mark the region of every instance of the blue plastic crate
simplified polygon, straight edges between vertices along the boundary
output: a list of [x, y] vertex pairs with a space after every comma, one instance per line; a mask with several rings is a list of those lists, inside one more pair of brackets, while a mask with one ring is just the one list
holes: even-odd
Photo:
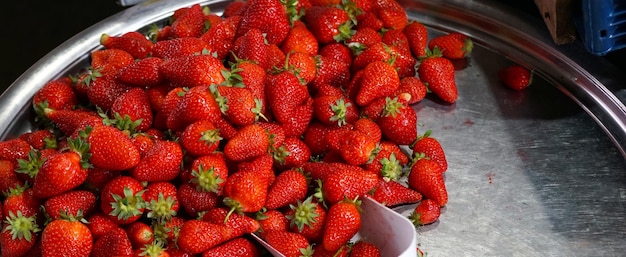
[[626, 0], [582, 0], [582, 23], [579, 27], [579, 33], [586, 48], [590, 52], [597, 55], [604, 55], [615, 50], [626, 47]]

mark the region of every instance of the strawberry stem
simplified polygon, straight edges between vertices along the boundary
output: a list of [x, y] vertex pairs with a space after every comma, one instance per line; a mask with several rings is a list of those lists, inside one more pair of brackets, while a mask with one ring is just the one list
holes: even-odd
[[9, 211], [5, 221], [6, 225], [3, 231], [4, 232], [8, 230], [12, 240], [25, 240], [31, 242], [33, 238], [33, 234], [41, 231], [38, 226], [36, 220], [34, 216], [27, 217], [23, 216], [22, 212], [18, 210], [16, 215], [13, 211]]
[[190, 182], [196, 184], [196, 190], [203, 192], [211, 192], [218, 193], [220, 190], [220, 185], [225, 181], [216, 174], [215, 175], [215, 171], [213, 167], [205, 169], [201, 163], [197, 170], [192, 170], [192, 178]]
[[148, 218], [155, 219], [159, 221], [166, 221], [170, 219], [178, 213], [172, 209], [176, 202], [171, 195], [166, 198], [163, 194], [159, 192], [158, 199], [154, 200], [154, 199], [149, 202], [146, 207], [149, 211], [147, 215]]
[[44, 161], [41, 158], [41, 153], [37, 150], [31, 149], [28, 154], [28, 160], [22, 159], [18, 159], [18, 167], [15, 172], [28, 175], [30, 178], [34, 178], [38, 173]]
[[145, 202], [141, 196], [144, 191], [141, 191], [134, 194], [130, 188], [125, 187], [123, 191], [124, 195], [122, 196], [116, 194], [112, 194], [113, 202], [110, 203], [113, 210], [109, 214], [116, 217], [120, 220], [127, 220], [132, 217], [137, 216], [142, 214], [142, 209], [144, 208]]
[[309, 196], [305, 201], [297, 201], [296, 205], [290, 205], [289, 207], [294, 211], [293, 215], [287, 215], [286, 218], [290, 221], [290, 225], [297, 227], [299, 232], [303, 231], [305, 224], [311, 228], [316, 221], [319, 215], [316, 211], [318, 205], [312, 202], [313, 196]]

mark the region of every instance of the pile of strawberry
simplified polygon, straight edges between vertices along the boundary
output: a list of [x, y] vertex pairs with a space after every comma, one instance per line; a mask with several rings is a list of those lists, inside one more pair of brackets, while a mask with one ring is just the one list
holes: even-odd
[[440, 143], [427, 133], [417, 134], [417, 115], [412, 105], [423, 100], [427, 94], [450, 104], [458, 99], [451, 59], [465, 57], [471, 50], [471, 41], [464, 35], [453, 33], [428, 40], [426, 27], [416, 21], [409, 21], [403, 8], [393, 0], [358, 0], [353, 2], [332, 0], [254, 0], [246, 2], [232, 1], [220, 16], [198, 5], [177, 9], [166, 26], [153, 29], [148, 36], [135, 31], [117, 36], [102, 34], [102, 48], [90, 53], [90, 67], [75, 75], [48, 81], [31, 99], [40, 128], [0, 143], [0, 188], [2, 192], [0, 248], [2, 256], [258, 256], [261, 252], [247, 235], [254, 232], [286, 256], [378, 256], [380, 250], [368, 241], [349, 242], [361, 225], [359, 197], [370, 197], [388, 206], [419, 203], [412, 217], [417, 226], [434, 222], [448, 199], [443, 176], [448, 166]]

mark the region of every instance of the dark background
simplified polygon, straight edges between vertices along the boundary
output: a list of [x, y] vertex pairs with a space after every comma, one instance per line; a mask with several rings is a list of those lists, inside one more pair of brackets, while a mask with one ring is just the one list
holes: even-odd
[[[103, 19], [125, 9], [126, 8], [117, 4], [115, 0], [71, 0], [53, 1], [31, 0], [4, 0], [0, 6], [0, 19], [2, 25], [0, 44], [0, 92], [2, 92], [33, 64], [53, 49], [76, 34]], [[509, 1], [516, 8], [541, 18], [533, 0]], [[626, 71], [626, 49], [610, 52], [605, 57]]]

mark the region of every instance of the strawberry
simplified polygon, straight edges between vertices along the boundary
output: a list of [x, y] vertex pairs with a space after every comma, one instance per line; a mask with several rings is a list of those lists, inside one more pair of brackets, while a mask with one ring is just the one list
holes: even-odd
[[286, 54], [286, 63], [285, 69], [291, 69], [301, 81], [302, 84], [307, 84], [313, 80], [316, 77], [317, 69], [315, 57], [306, 53], [296, 52]]
[[183, 251], [194, 254], [199, 254], [232, 238], [232, 230], [227, 226], [223, 224], [218, 224], [206, 222], [204, 221], [191, 219], [184, 222], [178, 233], [177, 245]]
[[88, 144], [88, 153], [91, 155], [89, 161], [96, 167], [111, 170], [126, 170], [134, 167], [140, 162], [140, 155], [139, 151], [128, 136], [124, 132], [112, 127], [103, 125], [99, 125], [94, 127], [87, 127], [83, 130], [79, 131], [79, 136], [78, 140], [85, 140], [85, 143]]
[[376, 173], [367, 171], [357, 166], [352, 166], [352, 168], [335, 170], [335, 172], [328, 174], [324, 180], [323, 178], [322, 191], [324, 200], [331, 205], [341, 201], [345, 198], [352, 199], [364, 195], [374, 188], [378, 182], [378, 177]]
[[242, 35], [253, 29], [257, 29], [261, 32], [267, 35], [267, 40], [269, 44], [280, 44], [287, 36], [289, 32], [292, 19], [297, 19], [295, 7], [296, 1], [262, 0], [256, 0], [248, 4], [245, 12], [242, 16], [240, 27], [238, 28], [237, 35]]
[[128, 176], [120, 176], [113, 179], [105, 185], [101, 192], [100, 199], [101, 199], [100, 206], [101, 210], [113, 220], [119, 224], [129, 224], [139, 219], [142, 215], [145, 209], [145, 201], [143, 197], [144, 187], [138, 180]]
[[409, 41], [403, 30], [389, 30], [384, 32], [381, 41], [387, 45], [392, 46], [398, 49], [398, 51], [411, 55], [413, 53], [411, 53]]
[[77, 216], [79, 211], [86, 215], [90, 214], [96, 206], [96, 195], [89, 191], [79, 190], [75, 190], [51, 197], [46, 200], [43, 206], [48, 217], [53, 220], [61, 218], [63, 214]]
[[87, 170], [84, 162], [81, 162], [81, 157], [78, 153], [71, 151], [66, 152], [61, 152], [48, 157], [44, 162], [36, 176], [33, 186], [33, 191], [35, 196], [41, 199], [57, 195], [74, 189], [81, 185], [87, 179]]
[[440, 208], [441, 208], [439, 204], [434, 200], [430, 199], [425, 199], [418, 204], [410, 215], [409, 218], [414, 225], [417, 226], [427, 225], [433, 223], [438, 220], [441, 212]]
[[130, 132], [137, 131], [144, 131], [152, 127], [153, 119], [153, 114], [146, 91], [140, 88], [131, 88], [114, 101], [111, 107], [111, 111], [113, 114], [114, 121], [112, 121], [119, 130], [129, 130]]
[[172, 36], [177, 38], [194, 37], [198, 38], [204, 33], [205, 29], [205, 20], [203, 10], [199, 4], [195, 4], [185, 9], [187, 10], [181, 15], [175, 18], [171, 25], [171, 30]]
[[437, 46], [441, 51], [443, 57], [451, 59], [461, 59], [469, 56], [473, 48], [473, 43], [471, 39], [467, 36], [463, 34], [456, 32], [451, 32], [451, 33], [443, 35], [438, 36], [431, 39], [428, 44], [429, 49], [433, 49]]
[[3, 214], [2, 214], [5, 218], [10, 217], [10, 212], [15, 214], [20, 213], [26, 217], [39, 217], [39, 211], [40, 205], [42, 201], [34, 196], [34, 191], [30, 188], [26, 186], [16, 186], [11, 188], [4, 193], [5, 198], [3, 204]]
[[144, 35], [140, 33], [135, 31], [131, 31], [123, 34], [119, 36], [114, 36], [103, 33], [100, 38], [100, 44], [109, 49], [118, 49], [123, 50], [127, 52], [136, 59], [142, 59], [147, 57], [151, 52], [153, 47], [153, 43], [149, 40]]
[[140, 221], [137, 221], [132, 223], [125, 227], [126, 232], [131, 243], [134, 249], [144, 247], [149, 244], [151, 244], [154, 240], [154, 232], [152, 227], [145, 223]]
[[327, 213], [325, 221], [325, 225], [322, 237], [322, 244], [324, 248], [329, 251], [337, 251], [353, 237], [357, 233], [361, 226], [360, 200], [347, 200], [347, 199], [331, 205]]
[[405, 9], [398, 2], [391, 0], [384, 0], [380, 1], [376, 1], [375, 5], [373, 9], [377, 16], [383, 23], [383, 28], [393, 30], [402, 30], [408, 23], [408, 18]]
[[211, 90], [216, 96], [216, 100], [220, 106], [220, 108], [226, 119], [235, 126], [244, 126], [252, 124], [260, 118], [265, 116], [262, 113], [262, 106], [263, 102], [259, 99], [256, 99], [253, 93], [250, 89], [246, 88], [230, 86], [222, 86], [212, 85]]
[[218, 146], [222, 139], [220, 136], [219, 131], [210, 121], [204, 120], [199, 120], [187, 126], [183, 132], [179, 140], [180, 140], [181, 145], [187, 153], [196, 156], [206, 155], [216, 151]]
[[257, 220], [260, 226], [258, 234], [261, 238], [265, 238], [266, 234], [271, 231], [288, 231], [289, 226], [289, 222], [286, 217], [281, 211], [274, 209], [267, 210], [263, 209], [255, 214], [255, 220]]
[[225, 80], [220, 71], [225, 68], [220, 60], [210, 55], [204, 54], [199, 55], [195, 55], [168, 59], [161, 63], [160, 69], [167, 79], [168, 79], [174, 84], [187, 87], [205, 86], [213, 84], [219, 84]]
[[360, 84], [358, 92], [356, 96], [356, 103], [360, 106], [364, 106], [370, 103], [377, 98], [381, 98], [393, 95], [400, 85], [400, 79], [397, 72], [390, 64], [381, 61], [377, 61], [369, 64], [364, 68], [362, 76], [360, 80]]
[[202, 256], [205, 257], [255, 257], [259, 256], [258, 250], [252, 242], [245, 238], [239, 237], [226, 242], [220, 245], [203, 252]]
[[224, 204], [230, 208], [231, 212], [235, 211], [238, 213], [245, 213], [256, 212], [262, 209], [265, 204], [268, 192], [269, 184], [266, 178], [257, 176], [256, 172], [247, 170], [242, 170], [234, 173], [235, 174], [230, 175], [224, 186]]
[[275, 178], [274, 168], [274, 159], [272, 155], [268, 154], [264, 154], [249, 161], [239, 162], [237, 164], [236, 171], [248, 170], [257, 173], [257, 175], [264, 178], [271, 184]]
[[374, 140], [367, 135], [361, 132], [352, 130], [344, 134], [341, 140], [341, 144], [340, 153], [342, 157], [348, 164], [355, 165], [361, 165], [369, 163], [374, 159], [379, 150], [377, 144], [378, 142]]
[[[16, 187], [24, 185], [24, 181], [18, 176], [18, 172], [16, 172], [16, 166], [13, 162], [6, 160], [0, 160], [0, 192], [8, 192], [10, 188]], [[38, 173], [38, 168], [37, 171]]]
[[427, 159], [417, 159], [413, 166], [408, 176], [408, 183], [409, 187], [421, 193], [425, 198], [434, 200], [438, 205], [442, 207], [446, 205], [448, 200], [448, 195], [443, 174], [440, 166], [437, 162]]
[[97, 113], [89, 111], [79, 109], [75, 110], [60, 110], [46, 109], [45, 112], [46, 117], [50, 120], [59, 131], [65, 135], [71, 135], [75, 132], [79, 125], [87, 120], [95, 121], [98, 120], [101, 124], [102, 120]]
[[287, 231], [278, 231], [269, 231], [266, 235], [265, 240], [267, 243], [285, 256], [287, 257], [312, 256], [312, 248], [306, 238], [300, 234]]
[[193, 37], [186, 37], [182, 38], [178, 38], [160, 41], [156, 42], [153, 47], [152, 56], [166, 60], [185, 57], [192, 56], [203, 52], [206, 48], [210, 52], [211, 47], [203, 40], [199, 38]]
[[167, 220], [176, 215], [180, 207], [177, 197], [177, 190], [176, 186], [169, 182], [155, 182], [148, 184], [142, 196], [146, 205], [147, 217], [159, 221]]
[[270, 53], [269, 45], [266, 41], [264, 35], [262, 31], [258, 29], [253, 28], [248, 30], [242, 35], [237, 37], [234, 42], [232, 51], [233, 55], [233, 59], [238, 59], [256, 62], [260, 66], [265, 70], [271, 69], [271, 67], [269, 59]]
[[348, 257], [350, 248], [349, 243], [346, 243], [337, 250], [335, 251], [329, 251], [324, 248], [322, 244], [315, 245], [313, 249], [314, 249], [313, 257]]
[[192, 177], [189, 182], [196, 186], [196, 189], [203, 192], [213, 192], [221, 195], [224, 184], [228, 177], [229, 172], [225, 158], [222, 153], [213, 153], [199, 157], [192, 162]]
[[248, 2], [236, 1], [232, 2], [229, 2], [224, 9], [223, 16], [226, 17], [240, 16], [244, 14], [248, 5]]
[[186, 183], [179, 186], [177, 193], [177, 198], [181, 206], [187, 214], [193, 216], [197, 216], [199, 212], [206, 211], [216, 207], [218, 204], [218, 195], [213, 192], [203, 192], [196, 189], [195, 186], [189, 183]]
[[524, 89], [528, 87], [532, 82], [533, 73], [529, 70], [522, 66], [518, 65], [512, 65], [505, 67], [501, 68], [498, 72], [498, 76], [500, 80], [506, 86], [511, 89], [519, 91]]
[[89, 256], [93, 247], [93, 237], [87, 226], [80, 221], [79, 220], [83, 217], [73, 217], [71, 216], [66, 219], [57, 219], [47, 224], [41, 235], [41, 249], [42, 256], [49, 257], [70, 257]]
[[276, 209], [293, 204], [305, 198], [308, 190], [308, 185], [306, 176], [302, 172], [291, 169], [279, 173], [276, 178], [270, 186], [267, 195], [265, 206], [268, 209]]
[[91, 53], [91, 65], [92, 69], [96, 70], [103, 77], [113, 78], [118, 73], [120, 69], [134, 62], [134, 57], [129, 53], [123, 50], [119, 49], [103, 49], [101, 50], [97, 50]]
[[264, 82], [266, 73], [264, 68], [258, 64], [252, 61], [247, 61], [240, 59], [231, 66], [231, 75], [227, 79], [227, 83], [234, 85], [242, 84], [244, 87], [249, 89], [253, 94], [255, 99], [261, 100], [261, 113], [268, 117], [267, 108], [267, 103], [265, 95], [265, 87]]
[[317, 74], [313, 81], [309, 84], [311, 88], [315, 90], [319, 90], [325, 85], [332, 85], [338, 88], [343, 88], [349, 84], [350, 78], [350, 63], [346, 63], [346, 62], [337, 58], [341, 57], [335, 57], [323, 55], [319, 55], [315, 57], [317, 64]]
[[294, 52], [305, 53], [311, 56], [317, 55], [319, 49], [319, 45], [315, 37], [312, 33], [303, 22], [297, 21], [290, 30], [281, 46], [281, 50], [285, 53], [290, 53]]
[[[173, 106], [168, 115], [167, 113], [166, 127], [174, 131], [182, 131], [189, 125], [200, 120], [207, 120], [212, 122], [217, 128], [222, 129], [219, 123], [217, 122], [221, 120], [221, 114], [219, 106], [215, 99], [214, 95], [210, 91], [208, 87], [196, 87], [188, 90], [179, 98], [175, 98], [171, 101], [174, 101]], [[222, 136], [225, 137], [225, 131], [220, 130]]]
[[380, 127], [377, 123], [372, 120], [368, 118], [360, 118], [354, 122], [353, 126], [353, 130], [358, 131], [362, 133], [367, 135], [368, 137], [377, 142], [380, 142], [382, 138], [382, 132]]
[[426, 56], [426, 51], [428, 48], [428, 29], [421, 23], [412, 19], [405, 27], [402, 31], [405, 35], [407, 37], [411, 52], [415, 57], [420, 58]]
[[357, 29], [355, 33], [351, 38], [346, 41], [346, 43], [352, 50], [356, 55], [360, 54], [363, 50], [377, 43], [382, 42], [382, 36], [374, 29], [367, 27], [363, 27]]
[[56, 109], [64, 109], [68, 110], [73, 108], [78, 102], [76, 94], [72, 86], [72, 80], [68, 77], [56, 79], [48, 82], [33, 95], [32, 104], [37, 112], [38, 115], [43, 115], [43, 109], [47, 108]]
[[314, 119], [309, 125], [303, 136], [303, 140], [308, 147], [312, 155], [320, 155], [328, 152], [330, 148], [326, 139], [326, 135], [334, 128], [330, 128], [322, 123]]
[[375, 188], [371, 194], [371, 198], [382, 204], [391, 207], [405, 204], [409, 204], [416, 203], [422, 200], [422, 195], [418, 192], [398, 182], [393, 180], [379, 179], [378, 183]]
[[328, 43], [330, 44], [323, 45], [319, 51], [319, 55], [323, 57], [329, 58], [344, 62], [349, 65], [352, 63], [353, 54], [350, 48], [344, 44], [340, 43]]
[[284, 140], [282, 144], [279, 148], [274, 150], [273, 155], [276, 161], [275, 166], [280, 170], [286, 170], [296, 168], [300, 166], [304, 163], [310, 160], [311, 156], [311, 152], [305, 142], [299, 138], [293, 137], [289, 137]]
[[21, 134], [18, 138], [25, 141], [34, 149], [42, 150], [43, 149], [57, 149], [57, 144], [56, 137], [51, 130], [45, 129], [37, 129], [37, 130]]
[[21, 214], [23, 213], [19, 211], [16, 213], [10, 212], [4, 220], [3, 225], [0, 231], [0, 252], [2, 256], [11, 257], [24, 256], [32, 249], [33, 249], [38, 238], [37, 234], [40, 230], [34, 216], [25, 216]]
[[430, 136], [431, 134], [431, 130], [427, 130], [424, 134], [419, 136], [415, 142], [410, 145], [411, 150], [412, 149], [415, 156], [425, 157], [436, 162], [440, 165], [442, 173], [447, 170], [448, 166], [444, 150], [439, 142], [436, 138]]
[[314, 6], [307, 9], [304, 18], [308, 26], [309, 30], [313, 33], [320, 44], [326, 44], [334, 42], [343, 42], [351, 37], [355, 33], [352, 29], [353, 23], [350, 19], [349, 14], [344, 10], [335, 6]]
[[267, 152], [270, 143], [269, 136], [263, 127], [255, 124], [251, 124], [240, 129], [234, 137], [228, 141], [224, 147], [224, 153], [227, 159], [235, 161], [243, 161], [250, 160], [262, 155]]
[[112, 77], [101, 77], [91, 82], [87, 91], [87, 96], [90, 102], [94, 105], [104, 110], [109, 110], [117, 98], [121, 97], [120, 96], [132, 87], [117, 80]]
[[118, 224], [109, 218], [108, 215], [101, 212], [96, 212], [88, 217], [87, 220], [88, 221], [87, 225], [89, 229], [92, 233], [94, 240], [104, 235], [110, 231], [118, 227]]
[[359, 240], [353, 244], [349, 254], [352, 256], [373, 257], [380, 257], [381, 255], [380, 250], [377, 246], [372, 243], [367, 242], [362, 240]]
[[354, 105], [351, 100], [341, 95], [329, 95], [325, 96], [319, 96], [314, 98], [313, 101], [314, 115], [319, 121], [329, 126], [342, 126], [348, 123], [354, 123], [358, 118], [358, 111], [357, 106]]
[[419, 79], [427, 85], [428, 89], [446, 103], [452, 103], [456, 102], [458, 95], [454, 72], [454, 67], [451, 61], [441, 56], [441, 51], [436, 47], [420, 64], [418, 70]]
[[[171, 255], [164, 246], [162, 242], [160, 241], [153, 241], [152, 243], [146, 244], [139, 248], [133, 248], [135, 249], [133, 255], [133, 257], [147, 256], [154, 257], [162, 257], [179, 256], [177, 255]], [[179, 252], [181, 256], [185, 256], [189, 255], [187, 253], [183, 253], [179, 250], [175, 250]]]
[[383, 135], [392, 142], [399, 145], [409, 145], [417, 139], [417, 115], [414, 109], [406, 104], [406, 102], [397, 99], [397, 97], [392, 99], [387, 97], [385, 106], [381, 117], [376, 121], [381, 129]]
[[303, 201], [299, 201], [294, 205], [289, 205], [290, 209], [286, 211], [285, 216], [289, 221], [289, 227], [292, 232], [301, 234], [311, 242], [316, 242], [320, 240], [322, 235], [326, 213], [326, 211], [320, 203], [312, 201], [314, 197], [309, 197]]
[[17, 165], [19, 159], [26, 159], [31, 149], [30, 144], [25, 140], [18, 138], [14, 138], [16, 139], [12, 139], [0, 141], [0, 159], [11, 161], [13, 164]]
[[138, 164], [131, 169], [130, 174], [135, 178], [141, 181], [155, 182], [160, 181], [168, 181], [174, 179], [179, 175], [181, 166], [183, 159], [183, 152], [180, 145], [176, 142], [163, 140], [155, 140], [155, 143], [152, 148], [147, 151], [145, 155], [138, 163]]
[[242, 19], [240, 15], [226, 18], [219, 22], [211, 25], [211, 26], [200, 38], [207, 43], [209, 47], [216, 55], [218, 59], [225, 59], [228, 55], [233, 46], [235, 39], [236, 33]]
[[282, 71], [280, 73], [266, 77], [266, 81], [265, 86], [268, 105], [279, 124], [281, 124], [285, 130], [285, 135], [288, 137], [302, 135], [306, 129], [313, 115], [312, 99], [308, 92], [307, 87], [300, 83], [296, 75], [288, 71]]
[[163, 59], [156, 57], [149, 57], [142, 59], [138, 60], [121, 69], [116, 76], [116, 78], [123, 83], [133, 85], [144, 87], [150, 87], [158, 85], [164, 80], [164, 76], [160, 70], [160, 66], [163, 61]]
[[225, 208], [221, 207], [217, 207], [209, 210], [203, 213], [201, 220], [213, 223], [220, 224], [224, 224], [233, 230], [233, 236], [242, 236], [242, 235], [256, 232], [260, 229], [260, 225], [258, 221], [250, 216], [242, 215], [229, 215], [229, 210]]
[[389, 180], [398, 180], [403, 174], [403, 167], [409, 164], [409, 158], [398, 145], [389, 141], [382, 141], [380, 144], [380, 152], [377, 154], [372, 162], [362, 167], [368, 170], [378, 172], [384, 179]]
[[397, 91], [396, 90], [396, 95], [399, 95], [405, 93], [410, 95], [410, 99], [406, 102], [410, 105], [415, 104], [423, 100], [427, 93], [427, 87], [416, 77], [405, 77], [400, 80], [400, 85]]
[[96, 257], [115, 256], [130, 256], [132, 253], [132, 246], [127, 234], [125, 230], [121, 228], [115, 228], [104, 235], [97, 239], [93, 245], [93, 249], [90, 256]]

